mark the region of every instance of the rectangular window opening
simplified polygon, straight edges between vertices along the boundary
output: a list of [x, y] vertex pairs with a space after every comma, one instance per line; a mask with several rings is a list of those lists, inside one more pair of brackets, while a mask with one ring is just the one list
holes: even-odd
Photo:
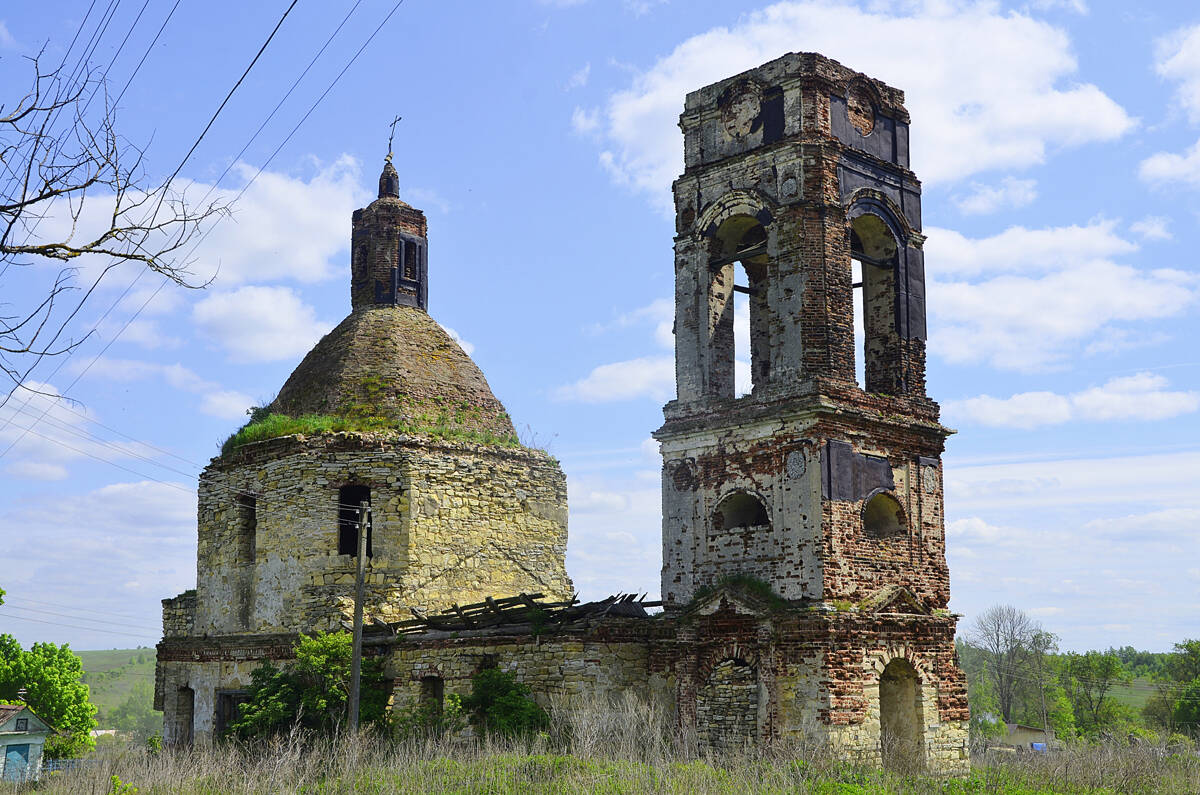
[[[359, 519], [359, 506], [363, 501], [370, 505], [371, 495], [370, 487], [359, 485], [347, 485], [338, 490], [338, 554], [356, 556], [358, 547]], [[372, 528], [368, 523], [366, 544], [367, 556], [372, 558]]]
[[864, 292], [863, 283], [864, 275], [862, 262], [856, 258], [851, 258], [852, 271], [851, 276], [853, 288], [853, 325], [854, 337], [853, 344], [855, 379], [857, 385], [861, 388], [865, 388], [866, 339], [865, 320]]
[[240, 563], [254, 563], [256, 555], [257, 513], [257, 499], [255, 495], [242, 494], [237, 496], [238, 514], [238, 558]]

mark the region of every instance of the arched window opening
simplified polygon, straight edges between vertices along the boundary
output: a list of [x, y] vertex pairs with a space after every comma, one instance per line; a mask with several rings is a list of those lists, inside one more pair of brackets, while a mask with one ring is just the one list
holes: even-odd
[[[338, 494], [338, 554], [356, 556], [358, 548], [359, 518], [359, 505], [364, 502], [370, 505], [371, 493], [370, 487], [362, 485], [347, 485], [340, 488]], [[366, 548], [368, 557], [373, 556], [372, 543], [372, 528], [369, 522], [367, 526]]]
[[714, 530], [719, 531], [755, 527], [766, 527], [770, 525], [769, 515], [763, 503], [754, 495], [744, 492], [736, 492], [724, 498], [718, 505], [713, 516]]
[[879, 692], [880, 726], [880, 744], [882, 761], [888, 769], [909, 773], [919, 772], [923, 765], [924, 758], [922, 709], [920, 681], [912, 664], [907, 659], [897, 658], [889, 662], [880, 676]]
[[[769, 319], [766, 288], [768, 265], [766, 229], [755, 217], [738, 215], [725, 220], [714, 235], [710, 263], [710, 393], [716, 396], [740, 397], [770, 379]], [[740, 263], [740, 274], [735, 266]]]
[[880, 492], [871, 497], [866, 504], [863, 511], [863, 519], [864, 533], [869, 536], [880, 538], [885, 538], [904, 533], [906, 529], [906, 523], [902, 506], [891, 494]]
[[889, 348], [888, 339], [895, 337], [895, 282], [898, 260], [898, 247], [895, 235], [880, 216], [867, 213], [851, 220], [850, 244], [852, 265], [852, 283], [854, 290], [855, 372], [857, 384], [869, 392], [885, 391], [883, 373]]

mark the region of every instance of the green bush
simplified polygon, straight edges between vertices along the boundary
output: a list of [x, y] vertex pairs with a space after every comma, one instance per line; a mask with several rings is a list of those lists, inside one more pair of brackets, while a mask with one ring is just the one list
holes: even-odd
[[[345, 720], [351, 680], [352, 637], [347, 631], [303, 636], [297, 644], [295, 661], [282, 668], [266, 661], [252, 672], [247, 701], [241, 705], [238, 718], [231, 723], [230, 732], [241, 738], [266, 736], [284, 731], [296, 724], [325, 733], [333, 732]], [[365, 657], [362, 662], [360, 694], [360, 725], [382, 722], [387, 708], [388, 691], [383, 685], [381, 660]]]
[[472, 725], [484, 733], [512, 737], [528, 735], [545, 729], [549, 726], [549, 716], [530, 696], [530, 689], [524, 684], [517, 682], [514, 674], [493, 668], [481, 671], [473, 677], [471, 694], [463, 702], [463, 707], [470, 713]]

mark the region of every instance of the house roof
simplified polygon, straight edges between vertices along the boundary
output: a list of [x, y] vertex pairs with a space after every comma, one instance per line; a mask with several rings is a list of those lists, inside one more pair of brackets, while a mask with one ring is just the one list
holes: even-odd
[[31, 723], [29, 727], [30, 732], [35, 733], [42, 731], [54, 731], [50, 724], [39, 716], [31, 709], [27, 705], [21, 704], [0, 704], [0, 730], [18, 715], [24, 713], [33, 717], [36, 723]]

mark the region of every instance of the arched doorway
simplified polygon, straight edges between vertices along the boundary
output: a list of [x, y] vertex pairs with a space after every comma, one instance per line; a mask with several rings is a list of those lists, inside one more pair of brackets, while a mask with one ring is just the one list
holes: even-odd
[[884, 766], [890, 769], [906, 772], [918, 770], [924, 765], [923, 725], [921, 703], [921, 687], [916, 671], [908, 660], [898, 657], [889, 663], [880, 676], [879, 691], [881, 753]]
[[697, 690], [696, 715], [697, 740], [701, 749], [715, 753], [737, 752], [755, 743], [758, 735], [758, 713], [759, 691], [756, 669], [743, 659], [726, 659], [713, 668], [704, 684]]

